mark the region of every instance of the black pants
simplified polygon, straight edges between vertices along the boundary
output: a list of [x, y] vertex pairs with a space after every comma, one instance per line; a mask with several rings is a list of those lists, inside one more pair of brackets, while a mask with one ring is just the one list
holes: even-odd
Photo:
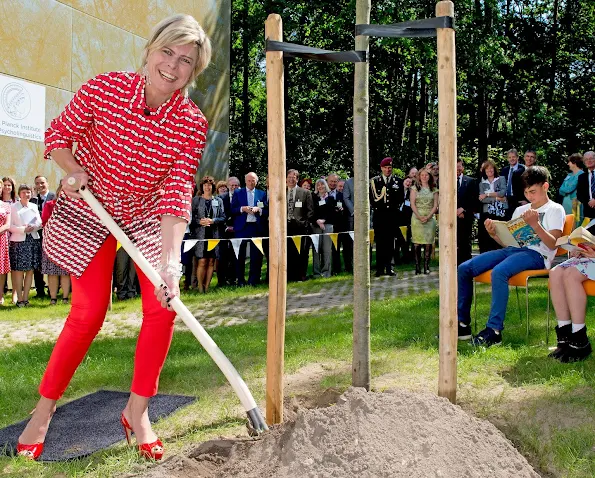
[[463, 219], [457, 218], [457, 266], [470, 259], [472, 255], [472, 246], [471, 242], [472, 236], [473, 218], [469, 219], [465, 218]]
[[[306, 248], [306, 241], [302, 238], [300, 251], [298, 252], [292, 239], [288, 237], [287, 244], [287, 277], [288, 281], [297, 281], [304, 280], [306, 276], [308, 260], [308, 256]], [[287, 229], [288, 231], [288, 236], [308, 234], [309, 232], [307, 228], [293, 221], [289, 221]]]
[[392, 262], [394, 254], [394, 249], [395, 233], [393, 225], [377, 220], [374, 225], [374, 231], [376, 246], [376, 272], [382, 274], [392, 268]]
[[136, 280], [136, 270], [133, 261], [123, 247], [117, 250], [115, 266], [115, 285], [117, 289], [117, 295], [119, 299], [133, 298], [137, 295], [137, 291], [135, 282]]
[[[237, 261], [230, 241], [223, 241], [219, 243], [219, 257], [217, 269], [218, 286], [232, 285], [235, 284], [236, 280]], [[234, 232], [228, 231], [223, 233], [223, 238], [227, 239], [231, 239], [235, 237]]]
[[[247, 244], [250, 243], [250, 263], [248, 285], [256, 285], [260, 283], [263, 256], [260, 251], [252, 241], [242, 241], [242, 243], [239, 250], [236, 271], [237, 281], [240, 286], [246, 283], [244, 274]], [[248, 238], [260, 236], [257, 224], [255, 223], [247, 223], [242, 230], [235, 235], [239, 238]]]

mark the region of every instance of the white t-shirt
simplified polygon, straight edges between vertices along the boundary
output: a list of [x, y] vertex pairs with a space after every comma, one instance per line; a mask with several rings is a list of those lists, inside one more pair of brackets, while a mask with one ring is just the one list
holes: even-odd
[[[564, 226], [566, 213], [563, 206], [550, 200], [535, 211], [539, 213], [539, 222], [546, 231], [557, 230], [562, 231]], [[556, 253], [556, 248], [550, 249], [542, 241], [535, 245], [529, 245], [528, 248], [538, 252], [544, 257], [545, 267], [549, 269]], [[511, 219], [519, 218], [523, 213], [531, 208], [531, 204], [527, 204], [516, 208]]]

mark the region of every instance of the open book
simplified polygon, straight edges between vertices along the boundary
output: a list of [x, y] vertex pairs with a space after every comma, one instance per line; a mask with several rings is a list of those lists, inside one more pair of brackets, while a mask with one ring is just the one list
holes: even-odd
[[496, 234], [505, 247], [511, 246], [516, 247], [524, 247], [532, 245], [537, 245], [542, 241], [530, 225], [528, 225], [522, 217], [518, 217], [509, 221], [493, 221], [496, 229]]
[[556, 247], [561, 247], [567, 250], [572, 251], [576, 250], [581, 251], [580, 244], [589, 244], [595, 247], [595, 236], [589, 232], [586, 228], [582, 227], [578, 227], [569, 235], [560, 237], [556, 242]]

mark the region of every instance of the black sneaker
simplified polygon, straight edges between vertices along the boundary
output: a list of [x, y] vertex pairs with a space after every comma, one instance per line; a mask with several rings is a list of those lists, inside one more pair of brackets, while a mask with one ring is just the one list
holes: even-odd
[[463, 324], [462, 322], [458, 322], [458, 340], [460, 341], [469, 340], [472, 338], [471, 327], [467, 324]]
[[496, 333], [496, 331], [490, 327], [486, 327], [485, 329], [481, 331], [476, 335], [472, 339], [472, 345], [477, 346], [489, 347], [495, 345], [501, 345], [502, 341], [502, 337], [500, 333]]
[[572, 324], [568, 324], [562, 327], [556, 326], [555, 329], [557, 337], [557, 348], [548, 355], [549, 357], [557, 359], [564, 353], [567, 348], [568, 339], [572, 333]]
[[585, 326], [582, 329], [571, 334], [566, 345], [565, 349], [557, 358], [560, 362], [565, 363], [575, 362], [585, 360], [592, 352], [592, 348], [589, 340], [587, 336], [587, 331]]

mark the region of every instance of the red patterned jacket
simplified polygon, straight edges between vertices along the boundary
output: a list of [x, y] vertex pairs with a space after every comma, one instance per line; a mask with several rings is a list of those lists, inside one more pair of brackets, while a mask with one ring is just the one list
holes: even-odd
[[[89, 175], [89, 188], [124, 231], [153, 265], [158, 264], [161, 254], [160, 215], [172, 215], [189, 221], [192, 195], [196, 172], [205, 146], [208, 123], [200, 109], [177, 90], [170, 100], [145, 115], [144, 78], [137, 74], [126, 72], [113, 72], [99, 75], [83, 85], [60, 115], [54, 119], [45, 134], [45, 158], [51, 160], [51, 152], [56, 149], [71, 149], [76, 142], [75, 158]], [[61, 192], [53, 213], [44, 230], [43, 246], [50, 260], [79, 278], [109, 234], [98, 218], [82, 199], [71, 199]]]

